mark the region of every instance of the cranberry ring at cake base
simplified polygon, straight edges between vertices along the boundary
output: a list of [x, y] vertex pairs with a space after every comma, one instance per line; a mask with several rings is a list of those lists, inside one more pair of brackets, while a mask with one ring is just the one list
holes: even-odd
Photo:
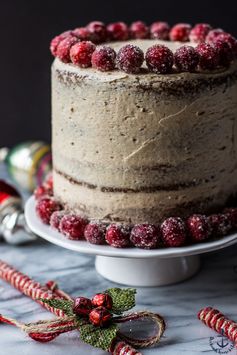
[[[167, 74], [181, 72], [188, 72], [213, 71], [228, 67], [232, 61], [236, 59], [237, 55], [237, 41], [231, 34], [227, 33], [220, 29], [214, 29], [208, 24], [203, 23], [197, 24], [193, 27], [189, 24], [184, 23], [180, 23], [170, 27], [168, 23], [160, 21], [154, 22], [149, 28], [143, 21], [137, 21], [128, 26], [122, 22], [111, 23], [107, 26], [103, 23], [99, 21], [93, 21], [85, 27], [80, 27], [73, 30], [64, 32], [54, 38], [51, 42], [50, 48], [52, 55], [58, 58], [65, 63], [72, 63], [77, 66], [83, 68], [92, 67], [101, 71], [109, 71], [118, 69], [131, 74], [137, 73], [143, 69], [159, 74]], [[134, 44], [141, 40], [157, 40], [144, 53], [140, 47]], [[117, 53], [113, 48], [116, 41], [122, 46]], [[174, 47], [172, 52], [168, 47], [166, 42], [174, 42]], [[123, 46], [120, 42], [130, 40], [135, 43]], [[144, 57], [147, 65], [143, 67]], [[181, 45], [186, 42], [188, 45]], [[103, 43], [103, 49], [100, 47]], [[128, 45], [130, 48], [128, 52]]]
[[51, 227], [61, 233], [67, 238], [71, 240], [84, 240], [92, 244], [99, 245], [109, 245], [116, 248], [121, 248], [136, 247], [144, 249], [157, 249], [161, 248], [186, 246], [202, 242], [213, 240], [220, 238], [237, 231], [237, 208], [227, 208], [221, 213], [208, 215], [194, 214], [187, 218], [173, 217], [166, 218], [162, 223], [156, 225], [144, 223], [134, 225], [130, 224], [114, 223], [110, 223], [105, 221], [91, 220], [63, 208], [61, 204], [54, 199], [53, 195], [53, 190], [46, 189], [46, 183], [36, 189], [34, 194], [36, 201], [36, 213], [43, 223], [50, 225]]

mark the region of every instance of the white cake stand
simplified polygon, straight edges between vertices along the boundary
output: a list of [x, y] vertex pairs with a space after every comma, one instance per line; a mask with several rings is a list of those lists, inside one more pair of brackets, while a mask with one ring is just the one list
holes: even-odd
[[235, 233], [217, 240], [185, 247], [147, 250], [135, 248], [129, 248], [123, 249], [115, 248], [105, 245], [92, 245], [85, 241], [74, 241], [66, 239], [63, 235], [41, 222], [35, 212], [35, 200], [33, 196], [27, 201], [25, 208], [25, 215], [28, 226], [34, 233], [52, 243], [67, 249], [77, 252], [96, 255], [95, 267], [99, 274], [111, 281], [130, 286], [159, 286], [176, 283], [184, 280], [194, 275], [200, 269], [200, 254], [221, 249], [231, 245], [237, 242], [237, 234]]

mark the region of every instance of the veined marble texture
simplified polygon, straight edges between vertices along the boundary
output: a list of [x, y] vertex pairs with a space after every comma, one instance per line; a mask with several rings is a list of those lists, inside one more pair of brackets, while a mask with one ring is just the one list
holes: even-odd
[[[144, 355], [164, 354], [171, 355], [213, 354], [218, 353], [233, 355], [237, 353], [230, 343], [217, 337], [216, 333], [204, 326], [197, 318], [197, 313], [202, 307], [209, 306], [215, 307], [231, 318], [237, 320], [237, 245], [216, 253], [204, 255], [202, 261], [202, 267], [199, 273], [191, 279], [179, 284], [157, 288], [137, 288], [137, 310], [148, 310], [162, 314], [167, 322], [167, 329], [159, 347], [143, 350]], [[11, 246], [2, 241], [0, 243], [0, 258], [43, 284], [49, 280], [56, 280], [61, 288], [73, 296], [85, 296], [90, 297], [94, 294], [111, 287], [118, 287], [120, 286], [102, 278], [94, 269], [94, 257], [87, 256], [57, 247], [39, 239], [37, 242], [18, 247]], [[21, 331], [11, 326], [0, 324], [0, 355], [63, 355], [67, 354], [74, 355], [84, 354], [93, 355], [101, 355], [106, 353], [81, 343], [77, 331], [61, 335], [52, 342], [44, 344], [38, 343], [29, 338]], [[0, 280], [0, 313], [25, 322], [54, 317], [36, 303], [20, 293], [5, 282]], [[0, 178], [5, 177], [5, 172], [0, 167]]]

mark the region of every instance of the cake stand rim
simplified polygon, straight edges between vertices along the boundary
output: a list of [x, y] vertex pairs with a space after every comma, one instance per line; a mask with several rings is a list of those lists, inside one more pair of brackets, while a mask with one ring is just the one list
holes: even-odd
[[25, 216], [27, 225], [35, 234], [53, 244], [77, 252], [94, 255], [98, 255], [111, 257], [143, 259], [144, 258], [171, 258], [196, 255], [213, 251], [217, 251], [237, 243], [237, 233], [232, 233], [231, 235], [215, 240], [203, 243], [187, 246], [175, 248], [157, 249], [146, 250], [137, 248], [114, 248], [107, 245], [93, 245], [85, 241], [75, 241], [66, 239], [63, 235], [42, 222], [36, 214], [35, 209], [36, 201], [33, 195], [25, 202]]

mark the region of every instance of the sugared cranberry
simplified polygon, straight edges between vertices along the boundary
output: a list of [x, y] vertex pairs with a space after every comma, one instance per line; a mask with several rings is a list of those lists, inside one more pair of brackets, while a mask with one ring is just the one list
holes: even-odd
[[73, 36], [73, 31], [72, 30], [68, 30], [63, 32], [59, 35], [63, 38], [65, 38], [69, 36]]
[[133, 22], [130, 27], [130, 34], [132, 38], [139, 39], [143, 39], [148, 38], [149, 33], [149, 29], [145, 23], [141, 21], [135, 21], [137, 22]]
[[55, 37], [51, 40], [50, 45], [50, 50], [53, 56], [56, 56], [57, 50], [57, 48], [59, 44], [62, 40], [63, 38], [59, 35]]
[[36, 213], [45, 224], [49, 224], [50, 218], [53, 212], [58, 211], [62, 209], [62, 207], [59, 202], [58, 203], [55, 199], [48, 197], [44, 197], [37, 201], [36, 208]]
[[132, 228], [130, 239], [133, 245], [140, 248], [147, 249], [152, 249], [157, 248], [161, 240], [161, 233], [160, 228], [156, 226], [151, 224], [137, 224]]
[[90, 312], [89, 317], [90, 322], [94, 325], [99, 327], [103, 327], [104, 326], [111, 320], [112, 316], [110, 312], [104, 307], [97, 307]]
[[151, 25], [150, 30], [150, 32], [151, 38], [163, 40], [165, 40], [169, 39], [170, 26], [169, 25], [167, 22], [163, 22], [159, 21], [161, 22], [155, 22]]
[[164, 245], [168, 247], [178, 247], [184, 245], [186, 241], [186, 234], [187, 234], [185, 225], [182, 219], [178, 217], [171, 217], [167, 219], [161, 224], [162, 238]]
[[103, 293], [98, 293], [100, 294], [96, 294], [92, 299], [92, 303], [94, 307], [98, 307], [102, 306], [110, 310], [111, 309], [112, 309], [113, 302], [112, 298], [109, 294]]
[[174, 60], [172, 51], [167, 47], [163, 45], [155, 45], [147, 49], [145, 58], [147, 66], [149, 70], [158, 74], [159, 73], [163, 74], [170, 73], [172, 69], [173, 63]]
[[61, 219], [59, 227], [60, 231], [70, 239], [75, 240], [85, 239], [84, 238], [84, 232], [87, 222], [87, 220], [77, 215], [73, 214], [67, 214]]
[[127, 25], [123, 22], [115, 22], [117, 23], [112, 23], [107, 26], [107, 30], [108, 34], [110, 40], [117, 41], [123, 41], [128, 39], [129, 37], [129, 30]]
[[228, 216], [226, 217], [230, 220], [232, 228], [233, 229], [237, 229], [237, 208], [227, 208], [224, 210], [224, 214]]
[[68, 213], [64, 210], [60, 210], [62, 211], [57, 211], [53, 212], [50, 218], [50, 223], [51, 227], [59, 231], [61, 219]]
[[104, 23], [99, 21], [94, 21], [90, 23], [86, 27], [89, 32], [91, 36], [91, 41], [95, 43], [101, 43], [107, 40], [107, 32], [106, 27]]
[[117, 59], [116, 62], [119, 69], [124, 71], [128, 73], [137, 73], [139, 72], [141, 67], [144, 60], [144, 56], [143, 52], [139, 47], [129, 44], [120, 49], [117, 55]]
[[200, 242], [208, 239], [211, 235], [212, 230], [211, 227], [208, 217], [204, 215], [200, 215], [196, 214], [197, 215], [193, 215], [188, 218], [186, 223], [189, 236], [192, 241], [196, 242]]
[[216, 29], [214, 29], [209, 32], [206, 37], [206, 40], [205, 41], [209, 43], [211, 43], [221, 34], [225, 32], [222, 29], [218, 28]]
[[87, 41], [91, 40], [91, 35], [87, 28], [85, 27], [81, 27], [74, 29], [72, 32], [72, 34], [82, 41]]
[[222, 33], [218, 35], [214, 41], [214, 42], [220, 40], [225, 42], [228, 43], [233, 52], [234, 56], [236, 56], [237, 58], [237, 39], [235, 38], [231, 35], [227, 33]]
[[202, 43], [200, 42], [205, 42], [206, 38], [206, 37], [212, 28], [209, 24], [202, 23], [200, 24], [196, 24], [192, 29], [190, 33], [189, 38], [191, 42]]
[[84, 234], [85, 238], [89, 243], [98, 245], [105, 244], [105, 237], [106, 229], [106, 225], [102, 223], [91, 222], [85, 227]]
[[174, 58], [174, 62], [176, 66], [179, 71], [190, 72], [194, 71], [196, 68], [199, 62], [199, 56], [197, 52], [193, 47], [189, 46], [183, 46], [179, 48], [175, 51]]
[[209, 221], [212, 229], [212, 233], [213, 237], [223, 236], [227, 234], [231, 230], [232, 224], [231, 226], [231, 222], [227, 215], [223, 214], [214, 214], [210, 216], [209, 217]]
[[69, 36], [64, 39], [58, 44], [56, 54], [57, 56], [61, 61], [65, 63], [69, 63], [71, 61], [70, 56], [70, 48], [78, 42], [78, 39], [74, 36]]
[[83, 297], [78, 297], [76, 298], [75, 298], [73, 306], [73, 313], [80, 316], [88, 316], [90, 313], [92, 309], [92, 303], [90, 299]]
[[116, 52], [112, 48], [107, 46], [103, 46], [98, 48], [93, 52], [91, 60], [92, 64], [92, 67], [100, 70], [101, 71], [109, 71], [114, 69], [115, 67]]
[[170, 38], [172, 41], [176, 41], [185, 42], [189, 40], [189, 36], [191, 29], [191, 25], [189, 24], [183, 23], [179, 23], [181, 24], [177, 24], [171, 28], [170, 33]]
[[79, 67], [86, 68], [91, 66], [92, 65], [91, 62], [92, 55], [96, 48], [94, 44], [92, 42], [88, 41], [81, 41], [83, 42], [79, 42], [72, 46], [70, 52], [70, 56], [72, 63], [79, 66]]
[[233, 59], [234, 57], [232, 49], [229, 44], [222, 39], [222, 40], [217, 38], [212, 45], [216, 50], [218, 52], [219, 60], [219, 65], [224, 67], [228, 67]]
[[216, 49], [211, 45], [207, 43], [200, 43], [196, 48], [197, 53], [198, 51], [199, 57], [199, 65], [201, 69], [206, 70], [212, 70], [217, 68], [219, 63], [219, 55]]
[[126, 247], [130, 245], [130, 228], [127, 226], [120, 224], [110, 224], [107, 229], [105, 238], [107, 243], [114, 247], [121, 248]]
[[60, 42], [64, 39], [68, 37], [74, 36], [73, 35], [72, 31], [68, 30], [70, 31], [66, 31], [57, 36], [53, 38], [50, 44], [50, 50], [53, 56], [56, 56], [57, 54], [57, 48]]
[[53, 175], [51, 171], [46, 175], [43, 185], [48, 189], [53, 190]]
[[34, 195], [36, 200], [38, 200], [43, 197], [46, 196], [52, 196], [53, 194], [53, 193], [52, 189], [47, 188], [43, 185], [39, 186], [34, 190]]

